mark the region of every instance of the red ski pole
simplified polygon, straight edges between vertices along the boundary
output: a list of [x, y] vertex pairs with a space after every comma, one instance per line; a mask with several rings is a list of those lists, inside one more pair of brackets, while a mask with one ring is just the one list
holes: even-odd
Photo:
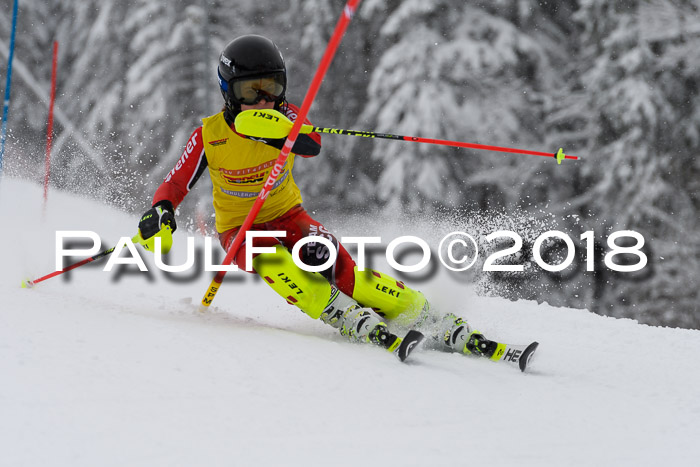
[[396, 135], [392, 134], [340, 129], [313, 127], [313, 131], [323, 133], [386, 139], [401, 140], [411, 142], [423, 143], [465, 148], [500, 152], [516, 154], [550, 157], [555, 158], [560, 165], [563, 159], [577, 160], [581, 160], [581, 157], [564, 154], [562, 147], [556, 153], [529, 150], [498, 146], [464, 142], [409, 136]]
[[26, 279], [28, 280], [23, 281], [22, 286], [24, 288], [31, 288], [36, 284], [69, 271], [109, 255], [115, 250], [116, 246], [90, 257], [68, 266], [60, 270], [55, 271], [51, 273], [36, 279], [32, 280]]
[[[265, 201], [278, 176], [282, 173], [285, 164], [315, 97], [350, 21], [361, 0], [349, 0], [345, 6], [306, 94], [299, 113], [295, 121], [283, 147], [269, 175], [236, 236], [223, 261], [223, 265], [229, 265], [242, 244], [246, 234]], [[226, 271], [219, 271], [212, 281], [201, 302], [200, 311], [204, 310], [211, 305], [225, 276]]]
[[[116, 245], [95, 255], [63, 268], [46, 275], [33, 280], [27, 279], [22, 282], [22, 288], [30, 288], [38, 283], [67, 272], [89, 263], [100, 259], [109, 255], [115, 251]], [[140, 233], [138, 233], [131, 239], [133, 243], [143, 244]]]
[[[554, 153], [472, 143], [411, 136], [406, 136], [365, 131], [319, 127], [303, 124], [299, 133], [306, 134], [313, 132], [370, 138], [378, 138], [441, 145], [464, 148], [493, 151], [517, 154], [551, 157], [556, 159], [559, 165], [563, 159], [581, 160], [581, 157], [564, 154], [562, 147]], [[261, 109], [259, 110], [247, 110], [238, 114], [235, 121], [237, 131], [247, 135], [257, 137], [282, 138], [286, 136], [293, 126], [293, 122], [280, 112], [275, 110]]]

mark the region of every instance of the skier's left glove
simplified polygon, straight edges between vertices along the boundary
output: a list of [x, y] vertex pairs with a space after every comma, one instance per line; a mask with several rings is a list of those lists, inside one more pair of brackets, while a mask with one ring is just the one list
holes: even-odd
[[172, 245], [172, 233], [177, 229], [172, 205], [170, 202], [164, 201], [157, 204], [150, 209], [141, 217], [138, 227], [141, 239], [140, 243], [146, 250], [155, 251], [155, 238], [161, 238], [161, 249], [162, 253], [167, 253]]

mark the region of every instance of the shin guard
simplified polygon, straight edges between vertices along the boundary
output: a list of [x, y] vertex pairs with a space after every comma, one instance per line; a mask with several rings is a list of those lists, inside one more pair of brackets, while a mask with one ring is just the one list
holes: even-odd
[[301, 270], [294, 262], [291, 254], [283, 245], [277, 245], [275, 253], [261, 253], [253, 259], [253, 266], [255, 270], [268, 284], [275, 292], [316, 320], [319, 317], [327, 304], [331, 295], [331, 286], [325, 278], [318, 273]]
[[401, 326], [416, 326], [422, 324], [428, 313], [429, 306], [427, 300], [421, 292], [412, 289], [388, 275], [371, 270], [359, 271], [355, 267], [355, 284], [353, 296], [363, 306], [371, 307], [381, 316]]

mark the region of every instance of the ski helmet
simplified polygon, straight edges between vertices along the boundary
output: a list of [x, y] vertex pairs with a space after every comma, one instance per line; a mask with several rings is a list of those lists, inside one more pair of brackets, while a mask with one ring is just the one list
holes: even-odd
[[251, 105], [263, 98], [274, 101], [277, 107], [284, 101], [286, 88], [286, 69], [284, 60], [278, 48], [271, 40], [259, 35], [244, 35], [233, 40], [224, 48], [219, 57], [218, 70], [219, 85], [227, 107], [231, 110], [239, 111], [241, 104]]

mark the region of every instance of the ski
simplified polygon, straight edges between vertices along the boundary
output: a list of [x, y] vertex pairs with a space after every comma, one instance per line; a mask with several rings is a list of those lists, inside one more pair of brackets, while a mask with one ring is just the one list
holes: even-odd
[[537, 342], [533, 342], [528, 345], [517, 345], [498, 343], [494, 352], [489, 359], [493, 361], [502, 361], [517, 367], [523, 372], [527, 369], [533, 355], [538, 347], [539, 343]]
[[421, 343], [425, 336], [421, 332], [414, 330], [409, 330], [407, 334], [402, 338], [397, 338], [393, 345], [386, 350], [392, 351], [401, 362], [405, 362], [408, 357], [417, 347]]

